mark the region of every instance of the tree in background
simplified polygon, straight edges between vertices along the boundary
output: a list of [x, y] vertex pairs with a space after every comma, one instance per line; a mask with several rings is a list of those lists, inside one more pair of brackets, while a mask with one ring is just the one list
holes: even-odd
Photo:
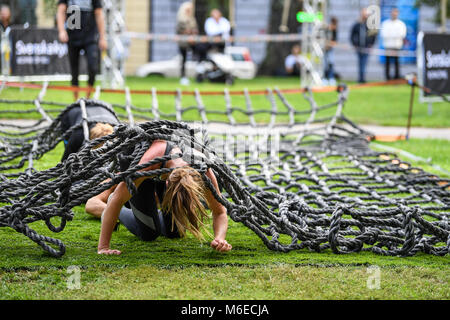
[[204, 24], [206, 20], [210, 15], [211, 10], [216, 8], [220, 10], [223, 16], [229, 20], [229, 0], [195, 0], [195, 15], [198, 25], [200, 34], [204, 34]]
[[[437, 11], [435, 19], [435, 22], [439, 24], [442, 22], [441, 19], [441, 0], [416, 0], [416, 6], [426, 5], [429, 6], [434, 7], [438, 10]], [[447, 18], [450, 18], [450, 0], [447, 0]]]
[[58, 0], [43, 0], [44, 6], [44, 12], [47, 17], [55, 18], [56, 14]]
[[[281, 42], [269, 42], [267, 46], [266, 56], [259, 68], [258, 74], [263, 75], [274, 75], [279, 74], [281, 70], [284, 70], [284, 59], [290, 54], [292, 46], [296, 43], [289, 42], [287, 43]], [[285, 0], [271, 0], [271, 12], [268, 31], [269, 34], [276, 34], [281, 33], [279, 29], [282, 22], [282, 17]], [[289, 9], [289, 17], [287, 23], [288, 33], [295, 33], [299, 31], [300, 25], [296, 18], [296, 13], [302, 10], [302, 0], [293, 0]]]
[[37, 24], [36, 10], [37, 4], [37, 0], [18, 0], [18, 5], [20, 12], [20, 16], [19, 14], [20, 19], [19, 23], [22, 24], [28, 23], [30, 27], [31, 26], [36, 26]]

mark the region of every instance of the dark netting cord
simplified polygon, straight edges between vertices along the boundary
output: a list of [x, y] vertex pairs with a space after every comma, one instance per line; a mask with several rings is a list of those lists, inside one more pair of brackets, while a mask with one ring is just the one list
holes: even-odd
[[[128, 112], [120, 117], [127, 119], [132, 125], [123, 123], [115, 127], [114, 134], [87, 143], [82, 150], [49, 170], [39, 171], [33, 169], [32, 160], [40, 158], [81, 125], [72, 128], [63, 136], [60, 131], [60, 115], [47, 125], [40, 120], [30, 125], [0, 124], [9, 129], [1, 132], [0, 177], [0, 201], [5, 204], [0, 210], [0, 227], [10, 227], [23, 234], [40, 245], [53, 256], [63, 256], [66, 247], [60, 240], [40, 235], [29, 227], [31, 223], [42, 219], [52, 232], [61, 232], [73, 217], [71, 209], [123, 180], [133, 195], [137, 191], [132, 181], [141, 176], [158, 176], [172, 170], [167, 168], [143, 172], [138, 170], [179, 156], [201, 173], [206, 185], [226, 208], [231, 219], [243, 224], [255, 232], [269, 249], [284, 252], [306, 248], [317, 253], [330, 248], [334, 253], [369, 251], [377, 254], [395, 256], [411, 256], [419, 252], [443, 256], [449, 252], [450, 245], [449, 212], [449, 182], [400, 160], [395, 154], [370, 150], [367, 138], [368, 134], [341, 114], [347, 91], [341, 87], [337, 103], [317, 107], [310, 93], [305, 95], [310, 105], [309, 117], [301, 129], [295, 129], [294, 115], [305, 112], [296, 110], [279, 91], [277, 97], [287, 109], [283, 112], [276, 108], [275, 96], [268, 89], [268, 96], [272, 106], [272, 110], [258, 110], [272, 115], [268, 128], [283, 127], [275, 118], [281, 114], [288, 117], [292, 131], [280, 135], [276, 154], [272, 153], [266, 139], [244, 139], [237, 134], [225, 140], [199, 129], [193, 129], [186, 123], [158, 119], [173, 116], [180, 121], [186, 110], [196, 109], [205, 123], [209, 122], [208, 116], [216, 113], [204, 108], [199, 95], [195, 107], [181, 108], [181, 97], [176, 97], [176, 114], [163, 114], [154, 104], [151, 110], [142, 110], [129, 104], [122, 106], [114, 105], [114, 109]], [[171, 141], [179, 146], [183, 153], [156, 159], [138, 166], [139, 160], [155, 139]], [[251, 119], [247, 125], [255, 128], [259, 126], [253, 117], [255, 113], [248, 100], [246, 109], [233, 107], [225, 91], [226, 109], [223, 114], [227, 116], [231, 127], [239, 127], [233, 117], [233, 112], [243, 112]], [[205, 173], [209, 167], [213, 171], [224, 194], [219, 197]], [[319, 110], [335, 108], [337, 112], [331, 117], [319, 119], [315, 116]], [[86, 105], [94, 104], [112, 108], [108, 104], [87, 99]], [[266, 156], [253, 157], [251, 150], [255, 147]], [[40, 114], [64, 111], [41, 108]], [[60, 223], [56, 227], [50, 220], [60, 216]], [[134, 124], [135, 119], [152, 121]], [[37, 110], [17, 110], [21, 114]], [[27, 102], [9, 101], [25, 106]], [[142, 115], [145, 111], [157, 119]], [[28, 163], [28, 170], [18, 171]], [[80, 105], [76, 103], [64, 110]], [[325, 123], [317, 128], [316, 123]], [[198, 150], [203, 156], [193, 152]]]

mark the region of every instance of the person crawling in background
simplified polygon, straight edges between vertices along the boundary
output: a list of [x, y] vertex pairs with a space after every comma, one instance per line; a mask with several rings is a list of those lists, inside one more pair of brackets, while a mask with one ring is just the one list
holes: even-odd
[[[86, 100], [86, 108], [87, 118], [89, 122], [89, 140], [95, 139], [114, 133], [113, 125], [119, 124], [119, 121], [112, 108], [99, 102], [91, 100]], [[65, 147], [65, 151], [61, 161], [65, 161], [69, 156], [70, 154], [78, 152], [81, 148], [85, 140], [84, 134], [82, 125], [79, 128], [75, 129], [64, 143]], [[72, 127], [82, 123], [82, 112], [78, 101], [75, 106], [71, 107], [68, 111], [64, 113], [61, 119], [61, 129], [63, 135]]]

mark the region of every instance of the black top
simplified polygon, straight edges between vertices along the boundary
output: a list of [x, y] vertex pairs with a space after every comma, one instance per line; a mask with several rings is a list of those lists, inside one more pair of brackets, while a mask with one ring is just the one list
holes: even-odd
[[3, 32], [5, 32], [8, 26], [5, 27], [3, 23], [4, 22], [0, 22], [0, 30]]
[[337, 30], [335, 29], [333, 30], [329, 30], [329, 40], [336, 42], [337, 40]]
[[[328, 42], [329, 41], [337, 42], [337, 30], [335, 29], [333, 30], [327, 30], [326, 34]], [[329, 47], [325, 50], [328, 51], [329, 51], [333, 48], [331, 47]]]
[[[114, 113], [106, 107], [93, 105], [86, 105], [86, 111], [89, 122], [95, 122], [90, 124], [90, 129], [98, 122], [113, 124], [120, 124]], [[62, 161], [66, 160], [71, 153], [77, 153], [82, 146], [84, 141], [84, 135], [83, 128], [81, 127], [72, 132], [68, 140], [65, 140], [65, 150]], [[72, 127], [82, 122], [82, 117], [81, 108], [78, 106], [72, 108], [61, 117], [61, 130], [63, 134]]]
[[376, 34], [374, 33], [372, 34], [368, 28], [366, 23], [365, 23], [358, 22], [353, 25], [351, 33], [351, 37], [350, 40], [354, 47], [359, 48], [369, 48], [373, 46], [376, 40]]
[[[99, 41], [98, 40], [98, 30], [94, 13], [95, 9], [102, 8], [102, 0], [59, 0], [58, 4], [65, 4], [69, 8], [72, 6], [81, 10], [77, 11], [68, 11], [67, 16], [66, 27], [69, 37], [69, 44], [74, 45], [84, 45]], [[76, 28], [76, 18], [74, 15], [78, 12], [80, 12], [80, 28]], [[73, 27], [69, 26], [68, 21]]]
[[[146, 215], [152, 216], [154, 214], [153, 209], [155, 204], [149, 203], [149, 195], [155, 193], [158, 197], [160, 203], [162, 203], [166, 189], [166, 181], [159, 180], [155, 179], [146, 179], [139, 187], [137, 192], [130, 200], [132, 210], [138, 210]], [[172, 150], [175, 146], [171, 142], [167, 142], [166, 149], [164, 155], [165, 156], [169, 155]], [[165, 167], [166, 162], [161, 163], [161, 168]]]

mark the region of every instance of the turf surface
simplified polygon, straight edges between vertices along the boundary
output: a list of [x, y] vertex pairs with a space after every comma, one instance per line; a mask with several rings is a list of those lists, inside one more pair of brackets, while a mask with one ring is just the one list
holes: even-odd
[[[76, 207], [74, 219], [61, 234], [52, 234], [41, 221], [32, 225], [34, 229], [43, 234], [63, 240], [67, 247], [67, 252], [62, 258], [56, 259], [51, 257], [27, 238], [11, 229], [6, 228], [0, 229], [0, 299], [72, 299], [76, 298], [111, 299], [262, 299], [307, 299], [311, 298], [336, 299], [386, 299], [395, 298], [418, 299], [448, 299], [450, 295], [448, 266], [449, 258], [421, 254], [406, 258], [378, 256], [370, 253], [335, 255], [329, 250], [322, 253], [303, 251], [284, 253], [269, 251], [253, 232], [242, 225], [231, 221], [227, 239], [234, 247], [230, 253], [222, 254], [211, 251], [207, 242], [201, 243], [190, 235], [185, 239], [172, 240], [160, 238], [150, 243], [141, 242], [123, 227], [113, 234], [112, 247], [123, 251], [122, 256], [100, 256], [95, 253], [100, 229], [100, 222], [84, 213], [83, 207]], [[367, 288], [367, 267], [375, 265], [381, 268], [381, 290], [371, 290]], [[81, 290], [67, 290], [67, 281], [71, 275], [67, 271], [68, 266], [78, 266], [81, 270]], [[56, 148], [37, 163], [37, 169], [46, 169], [58, 162], [63, 146]], [[448, 154], [449, 144], [442, 141], [433, 141], [438, 147], [428, 155]], [[412, 139], [404, 149], [411, 151], [419, 148], [423, 141]]]
[[[349, 118], [360, 124], [372, 124], [388, 126], [406, 126], [409, 108], [410, 87], [402, 85], [387, 87], [376, 87], [351, 90], [344, 111]], [[160, 91], [172, 91], [178, 88], [183, 90], [192, 91], [197, 88], [201, 91], [223, 91], [224, 86], [220, 84], [212, 84], [206, 83], [200, 84], [193, 82], [187, 87], [181, 87], [176, 79], [169, 79], [158, 77], [141, 78], [129, 77], [126, 82], [130, 88], [136, 90], [150, 90], [154, 86]], [[419, 103], [419, 93], [416, 89], [415, 103], [412, 122], [412, 126], [423, 127], [450, 127], [450, 109], [447, 103], [434, 103], [433, 108], [433, 116], [428, 115], [427, 105]], [[262, 77], [252, 80], [238, 80], [228, 90], [242, 90], [246, 87], [250, 90], [260, 90], [277, 87], [281, 89], [299, 88], [299, 79], [291, 78], [270, 78]], [[1, 93], [0, 97], [5, 99], [32, 100], [38, 96], [39, 90], [29, 89], [7, 88]], [[67, 103], [73, 102], [73, 96], [69, 91], [47, 91], [44, 101], [55, 101]], [[203, 96], [203, 102], [210, 110], [224, 110], [225, 104], [223, 96]], [[173, 112], [175, 103], [173, 96], [158, 95], [160, 111]], [[253, 109], [271, 109], [270, 103], [264, 95], [252, 96]], [[139, 107], [151, 109], [151, 97], [147, 95], [136, 95], [132, 97], [133, 104]], [[99, 98], [111, 103], [125, 104], [125, 97], [121, 94], [104, 93]], [[336, 92], [315, 94], [316, 101], [320, 105], [336, 101]], [[309, 106], [299, 94], [288, 94], [287, 98], [295, 107], [307, 109]], [[233, 105], [246, 106], [244, 97], [232, 96]], [[193, 96], [184, 96], [182, 106], [195, 105], [195, 100]], [[193, 112], [185, 114], [188, 120], [196, 120], [197, 115]], [[14, 109], [15, 107], [5, 104], [0, 104], [1, 109]], [[242, 115], [237, 117], [238, 121], [249, 121]], [[257, 118], [257, 121], [266, 121], [269, 116]], [[320, 115], [325, 116], [332, 114], [331, 110]], [[31, 115], [35, 118], [40, 115]], [[8, 117], [18, 117], [12, 115]], [[61, 83], [52, 83], [58, 85]]]

